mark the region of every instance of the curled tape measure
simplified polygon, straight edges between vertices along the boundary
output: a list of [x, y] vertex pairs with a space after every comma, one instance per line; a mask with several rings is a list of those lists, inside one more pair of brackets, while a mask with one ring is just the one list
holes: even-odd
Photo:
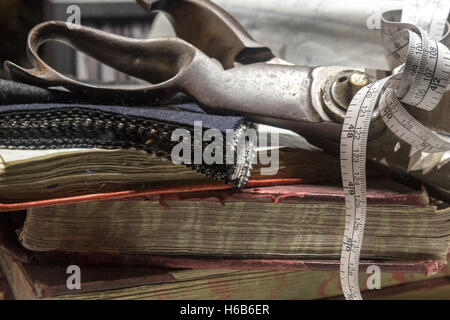
[[[414, 23], [419, 21], [419, 25], [402, 22], [392, 22], [382, 18], [382, 33], [386, 58], [391, 68], [397, 71], [394, 75], [375, 82], [359, 90], [352, 100], [346, 113], [341, 136], [340, 159], [345, 201], [346, 217], [340, 264], [340, 277], [342, 289], [347, 300], [362, 300], [359, 285], [358, 275], [360, 251], [362, 247], [367, 204], [366, 193], [366, 149], [371, 115], [377, 103], [383, 120], [394, 134], [418, 150], [430, 153], [441, 152], [450, 150], [450, 140], [422, 125], [409, 114], [402, 104], [406, 104], [427, 110], [431, 110], [437, 106], [447, 88], [450, 71], [450, 52], [448, 48], [428, 35], [422, 28], [442, 36], [447, 21], [450, 1], [446, 0], [422, 1], [423, 0], [407, 1], [404, 10], [407, 19]], [[435, 8], [440, 12], [437, 18], [433, 13]]]

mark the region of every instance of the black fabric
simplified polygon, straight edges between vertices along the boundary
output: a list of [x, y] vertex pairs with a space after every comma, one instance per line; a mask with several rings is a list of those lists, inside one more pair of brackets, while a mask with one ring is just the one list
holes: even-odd
[[[96, 148], [110, 149], [123, 148], [133, 148], [142, 150], [170, 160], [172, 150], [179, 141], [171, 141], [173, 130], [181, 128], [188, 130], [191, 136], [191, 162], [188, 166], [201, 173], [221, 181], [234, 183], [237, 187], [242, 187], [247, 182], [255, 152], [255, 145], [246, 145], [244, 164], [225, 164], [226, 149], [227, 151], [226, 131], [231, 128], [243, 136], [250, 125], [241, 117], [217, 116], [180, 110], [174, 105], [169, 108], [104, 106], [68, 104], [20, 104], [0, 106], [0, 148], [19, 149]], [[194, 164], [194, 145], [200, 143], [204, 148], [209, 142], [195, 141], [194, 126], [194, 121], [201, 121], [203, 131], [212, 128], [220, 130], [223, 135], [223, 164]], [[231, 146], [236, 158], [238, 151], [236, 147], [238, 136]]]
[[17, 82], [13, 81], [4, 80], [0, 79], [0, 105], [8, 104], [29, 103], [36, 103], [59, 102], [63, 103], [66, 102], [76, 102], [77, 99], [72, 98], [72, 94], [66, 91], [50, 90]]
[[[194, 121], [201, 121], [202, 130], [219, 129], [225, 139], [227, 130], [231, 129], [243, 136], [251, 125], [242, 117], [213, 115], [205, 113], [201, 107], [194, 103], [182, 103], [159, 106], [150, 106], [143, 98], [133, 99], [127, 98], [119, 100], [102, 97], [101, 103], [94, 97], [81, 97], [67, 91], [47, 89], [7, 80], [0, 80], [0, 148], [19, 149], [92, 148], [135, 148], [169, 159], [171, 158], [171, 151], [178, 141], [171, 141], [172, 132], [176, 129], [183, 128], [189, 131], [194, 138]], [[245, 163], [240, 165], [232, 164], [221, 164], [195, 164], [187, 165], [199, 172], [225, 182], [231, 182], [240, 187], [246, 183], [251, 169], [251, 163], [255, 154], [255, 146], [246, 144]], [[224, 158], [227, 142], [224, 138]], [[203, 147], [210, 143], [201, 141]], [[195, 142], [192, 138], [192, 148]], [[192, 149], [192, 161], [194, 153]]]
[[[48, 89], [13, 81], [0, 79], [0, 105], [17, 104], [50, 103], [79, 104], [91, 104], [129, 106], [137, 106], [141, 105], [148, 106], [156, 104], [143, 95], [123, 95], [119, 97], [111, 95], [110, 96], [100, 95], [99, 96], [75, 94], [62, 88], [58, 89]], [[179, 94], [170, 100], [171, 104], [180, 104], [184, 102], [192, 102], [193, 100], [186, 96]], [[201, 107], [194, 103], [190, 103], [185, 105], [189, 108], [188, 111], [195, 112], [204, 113]]]
[[215, 128], [225, 133], [227, 129], [234, 129], [244, 121], [244, 117], [211, 115], [209, 114], [190, 111], [198, 111], [198, 106], [194, 104], [190, 104], [170, 105], [162, 107], [134, 107], [112, 106], [98, 105], [76, 104], [63, 104], [46, 103], [42, 104], [24, 104], [4, 105], [0, 106], [0, 114], [4, 117], [10, 114], [44, 114], [48, 112], [69, 112], [72, 110], [85, 110], [85, 112], [98, 112], [133, 118], [139, 118], [170, 123], [182, 127], [193, 127], [195, 121], [201, 121], [203, 129]]

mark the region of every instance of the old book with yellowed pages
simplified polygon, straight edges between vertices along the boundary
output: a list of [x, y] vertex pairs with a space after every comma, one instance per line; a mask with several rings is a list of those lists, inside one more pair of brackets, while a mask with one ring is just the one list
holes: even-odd
[[[142, 150], [126, 149], [107, 150], [103, 149], [66, 149], [44, 150], [12, 150], [2, 149], [0, 153], [0, 201], [9, 203], [100, 193], [134, 189], [144, 189], [157, 186], [193, 185], [203, 183], [212, 183], [214, 180], [183, 165], [174, 164], [169, 160], [149, 154]], [[304, 179], [311, 181], [326, 179], [330, 180], [339, 176], [339, 168], [338, 159], [317, 150], [283, 148], [279, 149], [279, 161], [275, 175], [261, 175], [261, 169], [269, 165], [258, 163], [254, 164], [250, 178], [253, 180], [293, 178]]]
[[[19, 237], [21, 243], [26, 249], [37, 252], [110, 253], [188, 257], [245, 259], [279, 259], [284, 260], [307, 259], [339, 259], [345, 214], [342, 188], [338, 185], [324, 184], [251, 188], [209, 192], [195, 192], [133, 198], [122, 201], [97, 201], [36, 208], [29, 209]], [[445, 261], [449, 246], [450, 212], [449, 208], [437, 208], [436, 204], [431, 202], [425, 190], [416, 190], [391, 181], [372, 179], [368, 185], [368, 215], [361, 257], [365, 259], [402, 261], [435, 259]]]
[[[342, 297], [339, 281], [339, 271], [252, 270], [214, 269], [181, 269], [173, 270], [160, 268], [87, 266], [80, 264], [82, 284], [80, 290], [69, 290], [67, 286], [67, 264], [44, 265], [40, 264], [23, 264], [0, 251], [0, 265], [3, 269], [16, 299], [88, 299], [113, 299], [117, 300], [140, 299], [156, 300], [177, 299], [189, 300], [202, 299], [238, 300], [245, 299], [320, 299], [334, 297]], [[419, 273], [384, 272], [380, 276], [380, 290], [369, 290], [366, 272], [361, 270], [360, 285], [364, 299], [389, 297], [407, 290], [412, 286], [416, 288], [429, 288], [431, 281], [444, 285], [449, 283], [449, 269], [447, 267], [430, 276]]]

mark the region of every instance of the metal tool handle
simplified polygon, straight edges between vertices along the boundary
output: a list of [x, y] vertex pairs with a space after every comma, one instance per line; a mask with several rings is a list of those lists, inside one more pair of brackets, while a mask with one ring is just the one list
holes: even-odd
[[147, 11], [161, 11], [169, 15], [177, 36], [190, 43], [206, 54], [208, 56], [216, 59], [227, 69], [235, 67], [235, 62], [243, 64], [253, 63], [267, 61], [273, 58], [274, 56], [270, 49], [266, 46], [254, 40], [237, 20], [227, 12], [220, 7], [208, 0], [137, 0], [138, 4]]
[[[224, 70], [222, 65], [218, 63], [190, 44], [179, 38], [164, 38], [140, 40], [119, 36], [88, 27], [61, 22], [51, 21], [39, 25], [31, 30], [28, 40], [28, 54], [34, 68], [26, 69], [6, 61], [5, 66], [13, 79], [31, 84], [49, 87], [54, 86], [62, 86], [74, 92], [96, 95], [143, 95], [155, 103], [159, 103], [162, 99], [171, 98], [175, 93], [182, 92], [191, 96], [200, 103], [211, 108], [233, 112], [277, 125], [287, 126], [279, 120], [292, 123], [319, 123], [323, 121], [311, 107], [310, 94], [310, 68], [297, 66], [277, 65], [261, 63]], [[44, 62], [38, 55], [38, 50], [41, 45], [50, 40], [60, 41], [81, 51], [120, 71], [150, 83], [121, 87], [97, 84], [88, 84], [68, 77], [58, 72]]]
[[[62, 86], [70, 90], [87, 94], [91, 93], [96, 95], [107, 94], [119, 95], [128, 94], [137, 95], [141, 94], [157, 100], [165, 96], [170, 96], [179, 91], [177, 83], [181, 73], [187, 69], [198, 50], [188, 43], [178, 38], [165, 38], [141, 40], [119, 36], [84, 26], [55, 21], [51, 21], [37, 25], [31, 30], [28, 37], [27, 52], [33, 67], [32, 69], [25, 69], [9, 61], [5, 61], [5, 68], [12, 79], [28, 83], [47, 87], [54, 86]], [[138, 84], [131, 86], [113, 86], [88, 84], [68, 77], [60, 73], [44, 62], [38, 53], [39, 47], [46, 42], [52, 40], [64, 43], [93, 57], [101, 62], [129, 75], [150, 82], [146, 84]]]

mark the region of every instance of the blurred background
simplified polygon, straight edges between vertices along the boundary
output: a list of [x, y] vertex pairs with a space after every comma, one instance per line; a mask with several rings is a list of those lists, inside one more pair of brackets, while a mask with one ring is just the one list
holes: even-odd
[[[36, 24], [42, 21], [43, 17], [43, 0], [1, 0], [0, 5], [0, 60], [2, 64], [5, 59], [20, 62], [24, 61], [26, 39], [28, 31]], [[4, 71], [2, 67], [0, 72]]]

